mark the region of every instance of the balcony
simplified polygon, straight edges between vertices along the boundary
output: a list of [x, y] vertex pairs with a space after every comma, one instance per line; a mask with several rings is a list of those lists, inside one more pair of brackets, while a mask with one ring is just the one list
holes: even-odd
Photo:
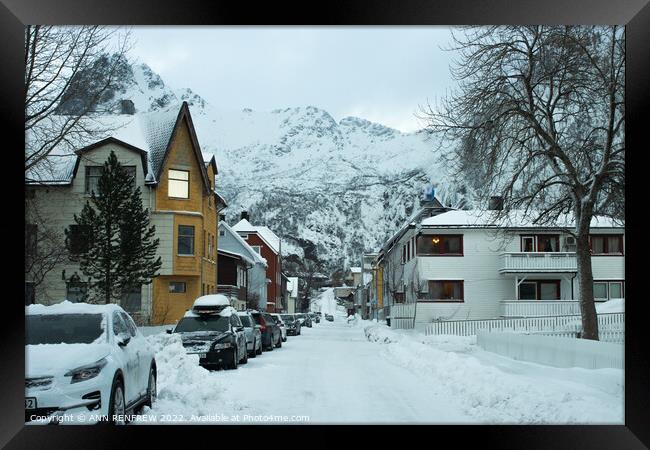
[[217, 293], [222, 294], [228, 297], [232, 301], [236, 300], [245, 301], [246, 299], [246, 287], [242, 287], [230, 285], [217, 285]]
[[499, 273], [540, 273], [577, 272], [577, 262], [575, 252], [509, 252], [500, 254], [500, 260]]
[[[505, 318], [528, 317], [563, 316], [568, 315], [580, 315], [580, 310], [579, 302], [576, 300], [555, 300], [551, 301], [543, 300], [508, 300], [500, 302], [500, 315]], [[596, 304], [603, 302], [596, 300]]]

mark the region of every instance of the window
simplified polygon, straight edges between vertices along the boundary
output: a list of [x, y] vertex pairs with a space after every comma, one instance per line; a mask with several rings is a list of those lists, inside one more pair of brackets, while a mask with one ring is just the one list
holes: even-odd
[[420, 235], [417, 239], [417, 255], [436, 256], [440, 255], [463, 256], [463, 242], [462, 235]]
[[74, 224], [69, 226], [69, 232], [68, 236], [70, 252], [75, 255], [82, 254], [88, 251], [88, 249], [90, 238], [90, 226], [86, 225], [78, 225]]
[[261, 246], [258, 246], [254, 245], [252, 246], [251, 246], [254, 251], [259, 254], [261, 254]]
[[87, 282], [71, 281], [66, 284], [66, 299], [74, 303], [81, 302], [85, 302], [87, 298]]
[[518, 296], [519, 300], [560, 300], [560, 280], [529, 280], [520, 283], [519, 288], [519, 294]]
[[116, 336], [122, 333], [130, 334], [126, 324], [125, 324], [123, 319], [119, 312], [115, 312], [113, 315], [113, 331]]
[[594, 299], [598, 301], [605, 301], [613, 299], [624, 298], [624, 292], [623, 281], [598, 281], [594, 282]]
[[206, 287], [205, 283], [202, 283], [202, 286], [201, 295], [205, 295], [206, 291]]
[[416, 250], [416, 237], [413, 237], [411, 240], [411, 246], [412, 254], [411, 256], [412, 258], [415, 257], [416, 253], [415, 248]]
[[119, 312], [124, 322], [129, 333], [132, 337], [135, 337], [137, 333], [137, 327], [130, 316], [123, 312]]
[[90, 195], [93, 191], [96, 195], [99, 192], [98, 185], [99, 180], [101, 177], [103, 166], [86, 166], [85, 183], [85, 193]]
[[170, 281], [169, 284], [169, 293], [185, 293], [186, 291], [186, 283], [184, 282], [180, 282]]
[[437, 280], [428, 280], [428, 293], [424, 299], [424, 300], [450, 302], [462, 302], [464, 293], [463, 285], [463, 281], [457, 281], [445, 280], [441, 281]]
[[559, 235], [529, 235], [527, 236], [521, 236], [521, 252], [559, 252]]
[[[89, 195], [93, 192], [97, 195], [99, 195], [99, 180], [102, 174], [103, 166], [86, 166], [85, 187], [85, 193]], [[121, 166], [128, 174], [132, 179], [133, 187], [135, 190], [136, 184], [136, 166]]]
[[220, 230], [219, 232], [219, 236], [225, 236], [225, 232], [224, 230]]
[[194, 226], [180, 225], [178, 227], [178, 255], [194, 255]]
[[596, 255], [607, 254], [623, 255], [623, 235], [590, 235], [590, 243], [592, 254]]
[[121, 304], [124, 309], [129, 312], [139, 312], [141, 309], [141, 301], [142, 297], [141, 292], [141, 288], [142, 287], [138, 286], [125, 293], [122, 295]]
[[207, 242], [206, 236], [206, 232], [207, 231], [203, 230], [203, 241], [202, 252], [202, 256], [209, 256], [209, 249], [207, 253], [206, 251], [206, 247], [209, 247], [208, 240]]
[[168, 197], [176, 198], [189, 199], [189, 172], [187, 171], [170, 169], [168, 173]]

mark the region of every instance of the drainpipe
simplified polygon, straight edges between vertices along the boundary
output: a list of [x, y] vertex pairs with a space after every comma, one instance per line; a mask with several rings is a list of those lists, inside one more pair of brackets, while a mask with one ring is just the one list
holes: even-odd
[[577, 271], [571, 279], [571, 299], [574, 300], [575, 300], [574, 295], [574, 280], [577, 276]]

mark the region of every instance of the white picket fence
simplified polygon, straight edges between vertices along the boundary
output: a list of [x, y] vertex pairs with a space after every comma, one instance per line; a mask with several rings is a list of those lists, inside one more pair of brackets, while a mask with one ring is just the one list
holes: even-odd
[[416, 311], [416, 303], [409, 303], [405, 304], [399, 304], [391, 306], [391, 328], [402, 329], [412, 329], [414, 326], [414, 322]]
[[[559, 333], [565, 337], [576, 336], [581, 330], [581, 315], [564, 315], [562, 316], [555, 316], [477, 320], [449, 321], [432, 322], [426, 325], [424, 331], [425, 335], [454, 335], [465, 336], [476, 335], [479, 330], [489, 331], [534, 332], [538, 334], [551, 333]], [[605, 313], [598, 315], [599, 339], [608, 342], [624, 342], [624, 313]]]

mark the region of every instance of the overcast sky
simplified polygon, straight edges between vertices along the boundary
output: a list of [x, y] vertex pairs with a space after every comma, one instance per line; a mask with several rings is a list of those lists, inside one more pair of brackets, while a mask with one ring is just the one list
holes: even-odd
[[412, 131], [424, 126], [414, 115], [420, 106], [441, 96], [453, 85], [448, 66], [454, 54], [440, 48], [449, 44], [451, 35], [449, 27], [223, 27], [168, 27], [136, 27], [132, 29], [134, 45], [131, 56], [135, 61], [146, 63], [173, 88], [188, 87], [218, 108], [266, 110], [288, 107], [313, 105], [325, 109], [337, 120], [347, 116], [357, 116], [405, 131]]

